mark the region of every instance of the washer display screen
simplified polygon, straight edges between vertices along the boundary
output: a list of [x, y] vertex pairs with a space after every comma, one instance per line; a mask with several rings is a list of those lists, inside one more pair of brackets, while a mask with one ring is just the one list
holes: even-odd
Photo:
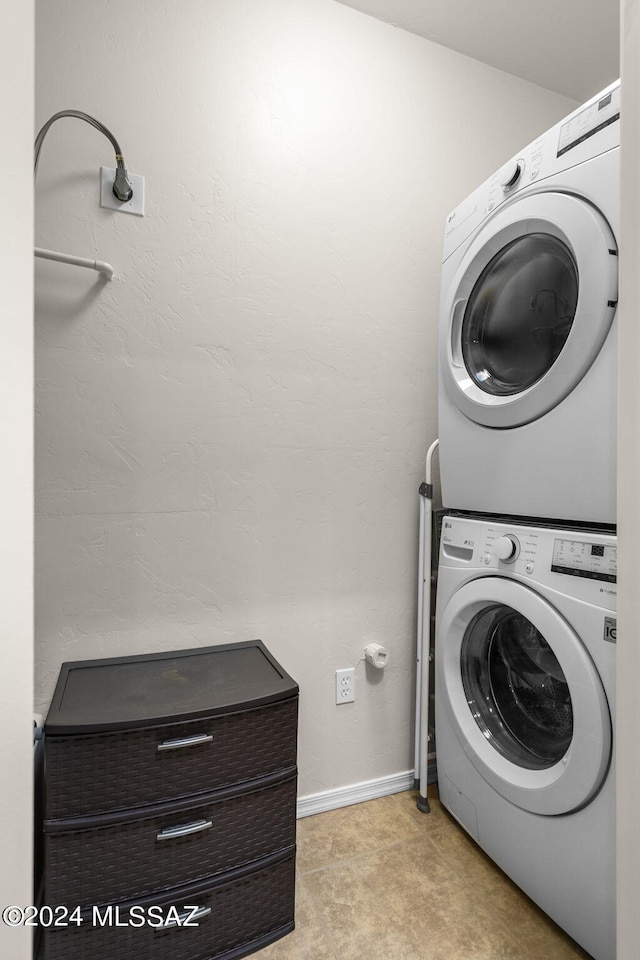
[[552, 557], [551, 571], [564, 574], [598, 580], [611, 583], [617, 583], [617, 547], [567, 539], [555, 539]]

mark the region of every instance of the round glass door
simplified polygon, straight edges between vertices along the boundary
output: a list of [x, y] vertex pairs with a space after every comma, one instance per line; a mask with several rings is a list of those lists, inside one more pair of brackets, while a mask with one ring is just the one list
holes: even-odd
[[527, 196], [510, 203], [486, 220], [460, 257], [460, 263], [445, 287], [441, 309], [439, 346], [440, 374], [449, 398], [468, 419], [485, 426], [502, 429], [520, 426], [545, 415], [564, 399], [581, 380], [597, 356], [610, 329], [617, 305], [617, 243], [605, 218], [592, 205], [572, 195], [550, 192]]
[[[605, 690], [587, 648], [568, 621], [574, 603], [566, 598], [560, 613], [540, 593], [513, 579], [488, 575], [472, 579], [455, 590], [439, 613], [436, 628], [436, 739], [443, 723], [452, 729], [458, 744], [457, 760], [469, 762], [498, 794], [525, 810], [544, 815], [558, 815], [578, 809], [589, 801], [601, 784], [610, 762], [612, 742], [611, 720]], [[594, 616], [593, 632], [603, 629]]]
[[467, 303], [461, 330], [462, 355], [468, 372], [480, 389], [489, 394], [503, 396], [517, 395], [533, 385], [551, 369], [565, 345], [574, 320], [578, 297], [578, 274], [573, 255], [565, 243], [550, 234], [536, 233], [513, 240], [494, 256], [478, 278]]
[[533, 770], [545, 769], [558, 762], [567, 752], [573, 736], [573, 714], [570, 691], [565, 675], [553, 651], [538, 629], [522, 614], [505, 605], [495, 604], [484, 609], [473, 618], [464, 635], [461, 651], [462, 680], [469, 707], [479, 728], [489, 743], [511, 762]]

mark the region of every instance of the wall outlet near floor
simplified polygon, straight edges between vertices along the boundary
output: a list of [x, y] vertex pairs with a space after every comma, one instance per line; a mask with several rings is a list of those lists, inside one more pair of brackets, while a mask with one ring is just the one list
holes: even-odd
[[355, 668], [347, 668], [336, 671], [336, 704], [346, 703], [355, 701]]

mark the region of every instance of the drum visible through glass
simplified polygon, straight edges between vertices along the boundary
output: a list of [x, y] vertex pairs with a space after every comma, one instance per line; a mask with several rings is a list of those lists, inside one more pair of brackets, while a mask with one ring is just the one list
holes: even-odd
[[469, 375], [481, 390], [495, 396], [518, 395], [542, 378], [553, 365], [563, 349], [573, 324], [578, 298], [578, 271], [573, 255], [565, 243], [550, 234], [533, 233], [514, 240], [501, 249], [489, 262], [474, 285], [464, 313], [461, 335], [462, 356]]
[[469, 707], [480, 730], [495, 749], [512, 762], [528, 769], [544, 769], [558, 762], [568, 750], [573, 734], [573, 715], [570, 692], [564, 673], [549, 644], [533, 624], [519, 612], [504, 604], [492, 604], [478, 613], [466, 629], [461, 648], [461, 670], [464, 689]]

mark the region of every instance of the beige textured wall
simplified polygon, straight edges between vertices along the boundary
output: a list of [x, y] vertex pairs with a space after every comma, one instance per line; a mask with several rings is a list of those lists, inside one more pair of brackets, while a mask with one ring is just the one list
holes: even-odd
[[[0, 909], [13, 905], [25, 906], [32, 901], [32, 803], [33, 593], [33, 223], [32, 182], [34, 18], [33, 6], [24, 0], [5, 0], [2, 6], [2, 30], [0, 34], [0, 114], [5, 152], [2, 164], [2, 215], [0, 219], [0, 288], [3, 294], [0, 315], [0, 449], [3, 455], [0, 470], [0, 529], [3, 535], [0, 556], [0, 646], [3, 654], [0, 675], [0, 764], [3, 785], [0, 796]], [[0, 922], [0, 956], [26, 960], [31, 956], [30, 931], [25, 928], [14, 929]]]
[[[61, 661], [260, 637], [301, 685], [300, 792], [305, 795], [409, 770], [412, 766], [417, 502], [425, 449], [436, 433], [435, 338], [442, 228], [446, 213], [515, 151], [574, 107], [570, 101], [327, 0], [58, 0], [38, 5], [37, 122], [64, 108], [84, 109], [110, 126], [121, 141], [129, 168], [146, 177], [147, 213], [144, 220], [104, 211], [97, 204], [97, 169], [112, 162], [108, 142], [78, 121], [59, 121], [44, 144], [38, 180], [36, 229], [38, 244], [113, 262], [117, 277], [105, 287], [84, 272], [41, 262], [37, 267], [37, 701], [46, 709]], [[359, 659], [370, 639], [388, 646], [391, 661], [383, 676], [370, 677]], [[334, 705], [334, 670], [356, 664], [356, 703]]]

